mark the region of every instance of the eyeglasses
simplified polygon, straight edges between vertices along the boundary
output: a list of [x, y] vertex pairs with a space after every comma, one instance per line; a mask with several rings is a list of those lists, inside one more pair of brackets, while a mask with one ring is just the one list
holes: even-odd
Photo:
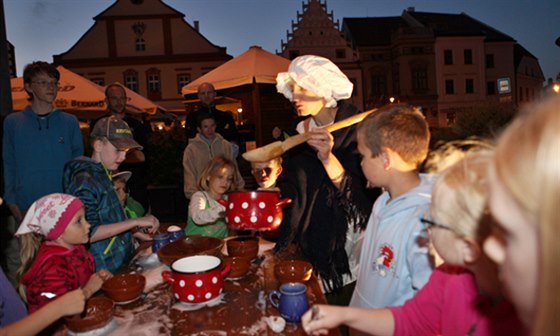
[[33, 83], [40, 86], [41, 87], [48, 87], [52, 86], [53, 87], [58, 88], [58, 81], [53, 81], [42, 80], [38, 81], [32, 81], [32, 83]]
[[431, 227], [435, 227], [447, 230], [454, 232], [450, 227], [443, 225], [437, 223], [431, 220], [425, 218], [421, 218], [420, 220], [424, 225], [425, 229], [430, 229]]

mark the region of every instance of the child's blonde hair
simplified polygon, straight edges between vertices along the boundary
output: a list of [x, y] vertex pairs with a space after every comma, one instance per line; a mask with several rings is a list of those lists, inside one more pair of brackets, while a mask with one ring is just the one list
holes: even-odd
[[540, 249], [538, 253], [539, 259], [539, 279], [537, 308], [534, 315], [536, 319], [532, 332], [536, 335], [552, 335], [558, 332], [558, 316], [560, 316], [560, 301], [555, 293], [560, 291], [559, 275], [560, 271], [560, 246], [558, 239], [560, 232], [559, 208], [560, 204], [560, 97], [556, 96], [533, 105], [527, 105], [520, 115], [505, 131], [499, 140], [496, 151], [495, 163], [497, 176], [508, 191], [536, 226]]
[[489, 165], [492, 161], [493, 155], [490, 150], [482, 150], [467, 155], [466, 157], [450, 166], [442, 172], [433, 186], [431, 212], [435, 222], [447, 226], [459, 235], [475, 238], [480, 244], [489, 233], [489, 226], [481, 224], [481, 218], [485, 211], [488, 197], [487, 188], [487, 173]]
[[222, 156], [216, 156], [211, 160], [201, 174], [199, 182], [199, 189], [206, 191], [209, 189], [208, 178], [215, 176], [225, 167], [230, 167], [232, 170], [232, 175], [233, 179], [231, 185], [227, 191], [234, 191], [239, 182], [237, 177], [236, 170], [236, 166], [234, 162]]
[[358, 126], [358, 132], [363, 135], [363, 139], [366, 145], [374, 157], [380, 155], [383, 148], [388, 148], [395, 152], [407, 163], [417, 167], [423, 162], [427, 155], [429, 146], [430, 134], [427, 122], [421, 112], [416, 108], [403, 104], [386, 105], [367, 117]]

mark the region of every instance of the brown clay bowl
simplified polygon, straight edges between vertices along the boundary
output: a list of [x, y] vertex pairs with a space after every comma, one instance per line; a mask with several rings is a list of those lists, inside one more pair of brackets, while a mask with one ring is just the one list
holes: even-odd
[[146, 283], [146, 278], [141, 275], [133, 273], [123, 274], [117, 275], [107, 280], [103, 283], [102, 288], [106, 296], [116, 302], [124, 302], [133, 300], [139, 297], [143, 291]]
[[242, 257], [247, 259], [252, 260], [257, 257], [259, 248], [259, 238], [251, 236], [238, 236], [230, 239], [226, 241], [226, 247], [228, 256], [238, 257]]
[[169, 266], [175, 261], [182, 258], [201, 254], [219, 256], [224, 243], [223, 239], [214, 237], [209, 237], [197, 235], [190, 236], [184, 236], [175, 241], [168, 244], [160, 248], [157, 252], [157, 254], [161, 262]]
[[300, 260], [285, 260], [276, 264], [274, 268], [274, 272], [277, 279], [280, 283], [297, 282], [307, 282], [310, 278], [312, 274], [313, 270], [312, 265], [308, 262]]
[[232, 279], [239, 278], [243, 277], [248, 272], [251, 265], [250, 259], [240, 257], [224, 256], [222, 258], [223, 262], [231, 266], [231, 270], [227, 276], [227, 277]]
[[113, 315], [113, 310], [114, 304], [112, 300], [101, 296], [91, 298], [87, 301], [84, 316], [78, 314], [70, 317], [65, 317], [66, 324], [69, 330], [76, 333], [81, 332], [85, 332], [97, 329], [103, 327], [109, 322]]

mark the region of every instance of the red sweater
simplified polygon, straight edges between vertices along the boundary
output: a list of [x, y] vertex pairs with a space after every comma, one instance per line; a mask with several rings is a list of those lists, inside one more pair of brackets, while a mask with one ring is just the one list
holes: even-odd
[[40, 293], [53, 293], [58, 297], [72, 290], [83, 287], [95, 271], [93, 256], [87, 251], [83, 245], [77, 245], [68, 250], [66, 247], [47, 242], [43, 242], [31, 267], [21, 280], [21, 283], [26, 286], [26, 291], [28, 310], [30, 314], [55, 298], [50, 298]]

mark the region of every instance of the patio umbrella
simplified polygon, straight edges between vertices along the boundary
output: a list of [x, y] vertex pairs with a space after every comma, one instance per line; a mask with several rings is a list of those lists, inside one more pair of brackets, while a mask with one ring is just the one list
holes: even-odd
[[[59, 88], [57, 96], [54, 105], [61, 109], [74, 114], [80, 118], [89, 119], [99, 117], [100, 113], [104, 113], [107, 107], [105, 101], [104, 88], [81, 76], [61, 66], [56, 67], [60, 73]], [[146, 112], [154, 114], [158, 107], [154, 103], [125, 87], [129, 101], [127, 104], [127, 110], [131, 112]], [[14, 111], [23, 110], [29, 103], [27, 94], [24, 88], [23, 77], [11, 78], [11, 84], [13, 107]]]
[[204, 82], [208, 82], [213, 84], [216, 90], [218, 90], [250, 84], [254, 82], [258, 84], [275, 84], [277, 73], [287, 71], [290, 61], [284, 58], [271, 53], [263, 49], [259, 46], [251, 46], [246, 52], [230, 60], [185, 86], [182, 89], [182, 95], [196, 93], [199, 85]]

